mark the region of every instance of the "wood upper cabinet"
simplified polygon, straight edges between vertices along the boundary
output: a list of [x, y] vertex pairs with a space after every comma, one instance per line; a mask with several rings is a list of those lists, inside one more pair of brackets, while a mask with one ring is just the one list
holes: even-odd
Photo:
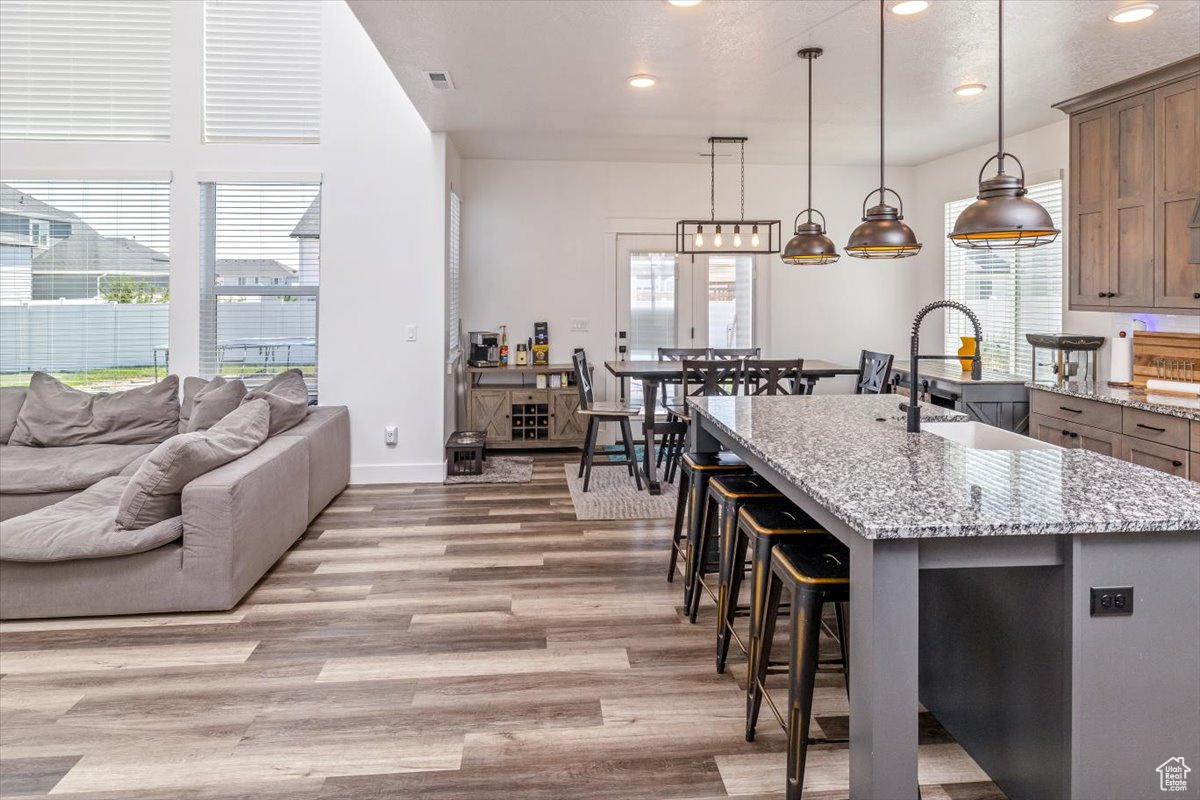
[[1068, 217], [1068, 275], [1070, 308], [1085, 310], [1162, 310], [1172, 312], [1200, 310], [1200, 264], [1191, 263], [1189, 222], [1200, 196], [1200, 55], [1119, 84], [1056, 105], [1070, 115], [1070, 191]]
[[1156, 181], [1154, 283], [1155, 305], [1160, 307], [1200, 309], [1200, 264], [1191, 263], [1189, 222], [1200, 198], [1200, 77], [1193, 77], [1158, 88], [1154, 93], [1156, 121], [1155, 176]]

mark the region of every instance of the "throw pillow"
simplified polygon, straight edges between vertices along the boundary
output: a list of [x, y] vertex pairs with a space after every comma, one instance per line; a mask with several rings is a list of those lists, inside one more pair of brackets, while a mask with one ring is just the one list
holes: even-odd
[[180, 433], [187, 432], [187, 426], [195, 396], [203, 388], [210, 382], [200, 377], [190, 376], [183, 379], [182, 386], [182, 394], [180, 408]]
[[242, 380], [227, 381], [218, 375], [194, 395], [185, 431], [192, 432], [210, 428], [238, 407], [247, 390]]
[[177, 435], [159, 445], [146, 459], [134, 474], [122, 493], [116, 518], [116, 525], [123, 529], [140, 529], [181, 514], [181, 494], [185, 486], [195, 478], [247, 454], [259, 446], [268, 436], [270, 411], [266, 400], [243, 404], [206, 431], [199, 431]]
[[7, 444], [16, 424], [18, 416], [27, 394], [27, 389], [23, 387], [0, 387], [0, 444]]
[[161, 382], [120, 392], [94, 394], [69, 387], [51, 376], [41, 372], [34, 372], [26, 399], [21, 408], [9, 443], [36, 446], [72, 446], [84, 444], [156, 444], [167, 439], [178, 431], [179, 418], [178, 377], [170, 374]]
[[257, 399], [265, 399], [270, 406], [270, 435], [273, 436], [294, 427], [305, 419], [308, 413], [308, 391], [300, 369], [292, 369], [280, 374], [264, 385], [248, 392], [241, 403], [247, 403]]

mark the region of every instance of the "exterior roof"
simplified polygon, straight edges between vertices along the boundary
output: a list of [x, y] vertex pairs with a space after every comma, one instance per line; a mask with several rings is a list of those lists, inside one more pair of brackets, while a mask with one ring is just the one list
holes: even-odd
[[[33, 273], [44, 273], [76, 271], [130, 273], [164, 273], [169, 271], [169, 257], [132, 239], [113, 238], [105, 237], [83, 224], [78, 226], [70, 237], [56, 242], [48, 248], [34, 256], [32, 263]], [[98, 269], [97, 265], [104, 265], [103, 269]]]
[[321, 192], [318, 193], [300, 220], [289, 235], [295, 238], [311, 238], [320, 239]]
[[80, 218], [73, 213], [59, 209], [44, 202], [7, 184], [0, 183], [0, 212], [19, 216], [56, 221], [68, 221], [74, 223], [81, 223]]
[[217, 273], [219, 277], [225, 279], [246, 277], [269, 278], [294, 278], [298, 273], [275, 259], [217, 259]]

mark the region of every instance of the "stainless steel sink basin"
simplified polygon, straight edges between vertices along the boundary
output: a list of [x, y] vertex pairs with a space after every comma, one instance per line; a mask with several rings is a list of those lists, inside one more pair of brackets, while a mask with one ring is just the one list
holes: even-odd
[[1056, 445], [1028, 437], [1024, 435], [975, 421], [968, 422], [931, 422], [922, 424], [922, 432], [932, 434], [957, 443], [969, 449], [1014, 451], [1025, 450], [1058, 449]]

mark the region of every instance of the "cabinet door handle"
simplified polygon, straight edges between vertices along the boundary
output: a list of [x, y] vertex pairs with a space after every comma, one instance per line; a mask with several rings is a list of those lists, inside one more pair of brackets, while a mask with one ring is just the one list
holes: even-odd
[[1200, 300], [1200, 292], [1194, 292], [1192, 296], [1194, 298], [1192, 299], [1196, 299]]
[[1102, 292], [1098, 292], [1098, 297], [1100, 298], [1104, 298], [1108, 295], [1105, 292], [1101, 291]]
[[1063, 430], [1062, 432], [1062, 436], [1066, 437], [1071, 435], [1071, 432], [1067, 430]]
[[1068, 407], [1060, 405], [1059, 409], [1073, 413], [1079, 414], [1084, 413], [1079, 409], [1075, 409]]
[[1153, 431], [1158, 433], [1162, 433], [1167, 432], [1165, 428], [1151, 426], [1140, 423], [1136, 423], [1136, 427], [1145, 429]]
[[1071, 432], [1070, 435], [1071, 438], [1078, 438], [1079, 436], [1079, 434], [1074, 432]]
[[1176, 468], [1178, 468], [1182, 467], [1183, 463], [1183, 462], [1177, 460], [1173, 460], [1172, 462], [1172, 466]]

